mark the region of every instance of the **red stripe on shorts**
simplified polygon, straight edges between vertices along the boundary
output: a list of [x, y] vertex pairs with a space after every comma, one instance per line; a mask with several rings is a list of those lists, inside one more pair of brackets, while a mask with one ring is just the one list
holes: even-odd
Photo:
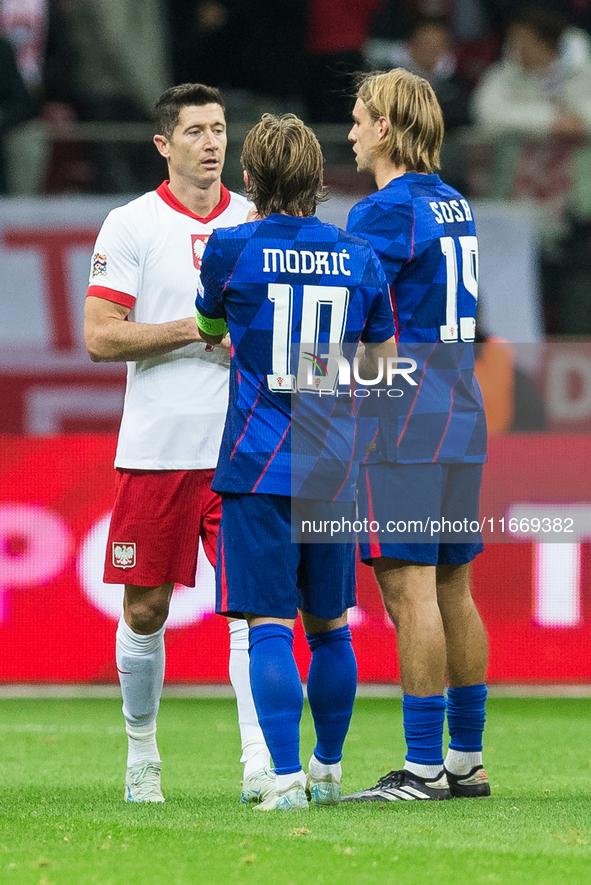
[[[368, 525], [370, 549], [371, 557], [380, 558], [381, 556], [381, 549], [377, 533], [370, 531]], [[366, 481], [368, 500], [368, 508], [369, 524], [374, 520], [374, 514], [372, 497], [369, 476], [369, 469], [366, 472]]]
[[222, 612], [228, 610], [228, 592], [226, 572], [225, 561], [225, 553], [224, 546], [223, 529], [220, 527], [219, 561], [218, 566], [221, 570], [220, 577], [221, 599], [221, 605], [220, 609]]

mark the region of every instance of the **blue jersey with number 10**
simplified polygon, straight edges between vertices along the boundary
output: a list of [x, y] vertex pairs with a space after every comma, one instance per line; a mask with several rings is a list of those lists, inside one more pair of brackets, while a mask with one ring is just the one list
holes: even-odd
[[405, 173], [354, 206], [350, 213], [347, 227], [349, 231], [368, 240], [376, 252], [386, 273], [395, 317], [399, 356], [414, 358], [418, 365], [416, 387], [397, 402], [381, 399], [379, 406], [379, 432], [367, 449], [369, 460], [384, 460], [405, 463], [430, 462], [482, 462], [486, 460], [486, 427], [481, 393], [474, 375], [473, 347], [478, 287], [478, 245], [471, 207], [458, 192], [443, 183], [437, 174]]
[[[380, 262], [366, 242], [315, 218], [274, 214], [263, 220], [213, 232], [203, 258], [197, 309], [205, 318], [227, 318], [233, 351], [230, 373], [229, 405], [213, 489], [225, 493], [265, 493], [344, 501], [354, 499], [357, 466], [353, 458], [355, 439], [354, 404], [349, 396], [320, 396], [302, 382], [303, 361], [322, 353], [322, 345], [353, 350], [360, 340], [379, 343], [394, 336], [394, 324], [387, 283]], [[313, 379], [323, 386], [328, 382], [316, 373]], [[323, 368], [322, 360], [316, 360], [314, 372]], [[300, 360], [299, 345], [307, 345]], [[297, 460], [298, 468], [295, 483], [293, 467]]]

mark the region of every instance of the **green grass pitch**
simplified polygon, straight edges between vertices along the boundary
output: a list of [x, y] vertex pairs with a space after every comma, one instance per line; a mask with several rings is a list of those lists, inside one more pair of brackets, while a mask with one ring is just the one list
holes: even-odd
[[[280, 885], [330, 885], [337, 883], [458, 885], [484, 883], [548, 885], [591, 882], [591, 701], [570, 699], [494, 699], [489, 702], [484, 756], [494, 792], [491, 799], [352, 805], [288, 814], [260, 814], [238, 804], [241, 771], [235, 707], [231, 700], [164, 699], [159, 719], [159, 744], [163, 760], [164, 806], [133, 806], [122, 802], [126, 744], [118, 700], [0, 700], [0, 884], [31, 885], [222, 885], [261, 883]], [[372, 784], [391, 767], [400, 767], [403, 757], [400, 701], [359, 699], [343, 757], [346, 791]], [[306, 763], [314, 744], [309, 710], [304, 711], [302, 758]]]

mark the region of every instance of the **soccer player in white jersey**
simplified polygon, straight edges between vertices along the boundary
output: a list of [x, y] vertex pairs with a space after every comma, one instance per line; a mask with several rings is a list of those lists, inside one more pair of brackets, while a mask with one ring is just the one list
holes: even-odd
[[[96, 241], [86, 302], [84, 330], [87, 348], [93, 361], [128, 361], [127, 386], [116, 455], [117, 491], [107, 545], [104, 579], [107, 583], [125, 583], [124, 610], [117, 629], [116, 653], [128, 742], [125, 799], [132, 802], [161, 802], [160, 759], [156, 741], [156, 720], [164, 677], [164, 631], [174, 584], [194, 586], [199, 538], [210, 562], [215, 565], [221, 500], [209, 489], [218, 455], [228, 399], [229, 350], [204, 344], [195, 323], [194, 304], [204, 245], [215, 228], [245, 222], [251, 205], [244, 197], [229, 192], [221, 182], [227, 138], [223, 100], [219, 90], [199, 84], [186, 84], [168, 89], [157, 102], [154, 144], [168, 164], [169, 182], [108, 214]], [[246, 621], [230, 621], [230, 676], [237, 698], [244, 767], [241, 802], [262, 801], [275, 784], [269, 769], [269, 754], [255, 713], [248, 672], [248, 627]]]

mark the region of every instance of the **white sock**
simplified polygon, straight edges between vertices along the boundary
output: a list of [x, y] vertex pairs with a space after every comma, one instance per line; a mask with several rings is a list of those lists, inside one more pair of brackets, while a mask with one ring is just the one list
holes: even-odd
[[306, 776], [303, 770], [298, 771], [300, 772], [281, 775], [276, 775], [276, 791], [279, 792], [286, 789], [291, 786], [294, 782], [299, 781], [303, 788], [305, 789], [306, 785]]
[[158, 750], [156, 740], [156, 720], [149, 725], [135, 728], [126, 723], [126, 730], [128, 737], [128, 745], [127, 768], [142, 761], [152, 761], [160, 763], [161, 759]]
[[464, 752], [451, 749], [448, 749], [445, 761], [445, 768], [451, 773], [458, 776], [467, 775], [475, 766], [482, 766], [482, 752]]
[[333, 775], [336, 780], [340, 781], [342, 777], [342, 767], [340, 761], [333, 764], [325, 764], [321, 762], [312, 754], [308, 768], [309, 773], [315, 778], [320, 778], [329, 775]]
[[122, 616], [119, 622], [116, 635], [116, 661], [123, 700], [123, 710], [128, 736], [128, 757], [138, 761], [147, 759], [160, 762], [155, 736], [157, 715], [164, 678], [165, 660], [164, 638], [165, 626], [154, 634], [144, 635], [135, 633], [127, 624]]
[[229, 676], [236, 696], [238, 712], [238, 719], [241, 741], [242, 755], [240, 761], [244, 763], [244, 774], [245, 778], [254, 772], [270, 765], [270, 754], [260, 727], [251, 689], [249, 671], [249, 628], [246, 620], [229, 621], [230, 641]]
[[434, 779], [442, 772], [442, 766], [436, 765], [427, 765], [414, 763], [407, 760], [405, 760], [404, 767], [405, 770], [415, 774], [422, 778], [429, 779]]

